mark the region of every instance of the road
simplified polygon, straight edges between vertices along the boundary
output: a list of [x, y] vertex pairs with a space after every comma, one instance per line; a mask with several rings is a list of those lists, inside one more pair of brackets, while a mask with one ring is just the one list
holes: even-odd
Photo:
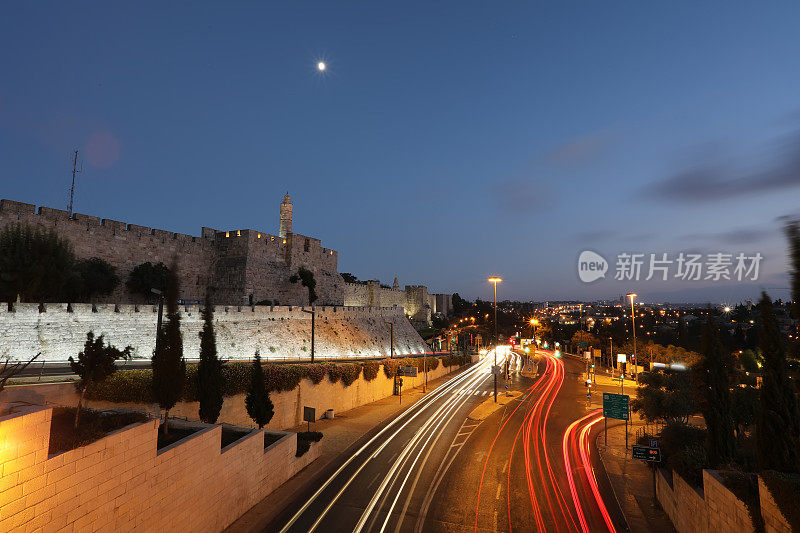
[[603, 419], [589, 406], [580, 376], [583, 363], [542, 351], [537, 356], [540, 374], [528, 377], [513, 373], [508, 387], [523, 394], [484, 420], [475, 422], [467, 417], [476, 406], [492, 397], [491, 355], [454, 378], [348, 451], [317, 485], [296, 497], [293, 504], [267, 529], [271, 531], [392, 531], [396, 532], [503, 531], [623, 531], [626, 526], [591, 446]]

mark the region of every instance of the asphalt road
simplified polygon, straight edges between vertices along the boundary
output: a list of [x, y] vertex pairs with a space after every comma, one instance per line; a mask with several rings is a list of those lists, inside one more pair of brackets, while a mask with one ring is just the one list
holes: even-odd
[[293, 503], [268, 527], [267, 531], [376, 531], [413, 532], [488, 531], [621, 531], [626, 528], [592, 446], [601, 420], [586, 399], [586, 391], [580, 379], [581, 361], [553, 357], [552, 353], [539, 353], [539, 375], [532, 378], [513, 373], [508, 386], [524, 394], [481, 422], [468, 419], [469, 412], [492, 395], [491, 356], [463, 372], [386, 425], [377, 429], [352, 447], [310, 488], [295, 498]]

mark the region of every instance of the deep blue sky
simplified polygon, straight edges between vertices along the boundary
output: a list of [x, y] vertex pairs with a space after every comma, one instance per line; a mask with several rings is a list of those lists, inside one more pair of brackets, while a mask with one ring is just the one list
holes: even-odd
[[[5, 6], [0, 23], [0, 197], [61, 208], [67, 205], [72, 149], [82, 150], [85, 171], [79, 178], [75, 211], [196, 235], [202, 225], [223, 229], [250, 228], [276, 233], [278, 204], [287, 189], [294, 200], [295, 230], [339, 251], [340, 269], [361, 277], [428, 285], [431, 290], [488, 298], [487, 274], [502, 274], [501, 297], [525, 299], [601, 298], [635, 290], [648, 299], [736, 301], [766, 287], [776, 296], [785, 296], [785, 246], [777, 217], [800, 212], [800, 48], [798, 3], [653, 2], [301, 2], [184, 3], [166, 8], [160, 3], [15, 3]], [[618, 251], [760, 252], [765, 255], [760, 282], [746, 288], [686, 281], [619, 283], [607, 278], [586, 286], [577, 279], [576, 256], [587, 247], [613, 261]], [[324, 76], [314, 70], [320, 58], [330, 65]]]

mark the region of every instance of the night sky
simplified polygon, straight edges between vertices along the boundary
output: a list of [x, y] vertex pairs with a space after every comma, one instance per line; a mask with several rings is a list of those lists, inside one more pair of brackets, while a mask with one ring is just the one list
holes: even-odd
[[[458, 292], [467, 297], [491, 298], [487, 275], [502, 275], [499, 298], [544, 300], [614, 298], [633, 289], [646, 300], [737, 302], [767, 288], [774, 297], [786, 297], [786, 250], [780, 217], [798, 215], [800, 186], [800, 4], [725, 2], [308, 2], [191, 2], [166, 8], [160, 3], [15, 2], [5, 5], [0, 22], [0, 197], [66, 209], [74, 148], [80, 149], [85, 171], [79, 176], [75, 211], [199, 236], [201, 226], [277, 232], [279, 202], [288, 189], [294, 202], [294, 230], [339, 251], [339, 270], [367, 279], [427, 285], [432, 292]], [[616, 255], [620, 252], [762, 253], [760, 279], [748, 284], [684, 280], [623, 282], [613, 280]], [[601, 253], [612, 265], [606, 278], [586, 285], [577, 278], [577, 257], [585, 249]], [[323, 74], [315, 67], [322, 59], [329, 67]]]

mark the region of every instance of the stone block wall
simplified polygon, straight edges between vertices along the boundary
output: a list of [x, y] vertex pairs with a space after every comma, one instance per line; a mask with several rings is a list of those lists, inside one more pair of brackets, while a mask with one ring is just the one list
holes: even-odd
[[[792, 530], [787, 520], [783, 515], [763, 479], [759, 476], [758, 480], [759, 488], [759, 497], [762, 515], [764, 522], [766, 533], [791, 533]], [[800, 506], [800, 501], [796, 503]]]
[[[717, 471], [703, 470], [703, 489], [697, 489], [689, 484], [677, 473], [672, 473], [672, 485], [667, 479], [663, 471], [659, 470], [656, 475], [656, 493], [657, 499], [679, 533], [691, 533], [750, 532], [755, 530], [746, 505], [722, 483]], [[787, 533], [791, 530], [772, 500], [762, 481], [759, 478], [759, 492], [762, 510], [762, 518], [771, 525], [767, 525], [767, 531], [778, 531]]]
[[51, 409], [27, 407], [0, 419], [0, 434], [5, 445], [0, 460], [2, 475], [0, 479], [0, 530], [5, 531], [160, 531], [218, 532], [222, 530], [319, 455], [319, 446], [313, 446], [302, 458], [295, 458], [296, 434], [288, 434], [268, 448], [264, 448], [263, 431], [256, 431], [221, 450], [221, 426], [210, 426], [170, 446], [157, 451], [157, 421], [152, 421], [126, 427], [86, 446], [55, 455], [48, 455]]
[[302, 305], [308, 303], [308, 291], [298, 284], [290, 284], [287, 279], [302, 266], [314, 272], [317, 283], [318, 305], [342, 305], [344, 301], [344, 283], [337, 271], [338, 255], [336, 251], [323, 247], [319, 239], [291, 233], [284, 238], [249, 229], [226, 231], [204, 228], [198, 237], [76, 213], [71, 219], [66, 211], [37, 206], [3, 199], [0, 203], [0, 228], [17, 223], [53, 230], [71, 242], [77, 256], [81, 258], [99, 257], [114, 266], [122, 282], [112, 295], [97, 300], [107, 302], [143, 302], [142, 297], [128, 293], [124, 285], [132, 269], [143, 262], [176, 264], [181, 284], [181, 299], [201, 300], [212, 287], [216, 304], [247, 305], [269, 299], [287, 305]]
[[[0, 354], [24, 361], [40, 351], [42, 361], [63, 362], [82, 351], [88, 331], [105, 336], [106, 341], [120, 348], [133, 346], [135, 358], [150, 358], [154, 348], [158, 306], [147, 305], [81, 304], [46, 304], [42, 313], [38, 304], [15, 304], [11, 312], [6, 305], [0, 306]], [[265, 360], [297, 360], [310, 358], [311, 324], [311, 307], [273, 306], [215, 306], [215, 327], [219, 355], [227, 359], [252, 359], [257, 349]], [[359, 308], [315, 306], [315, 355], [320, 358], [359, 357], [380, 357], [390, 355], [390, 322], [394, 324], [394, 349], [396, 356], [424, 353], [430, 350], [399, 308]], [[181, 310], [181, 327], [184, 343], [184, 356], [190, 360], [199, 358], [199, 335], [202, 325], [199, 306], [183, 306]]]
[[[326, 377], [318, 385], [304, 378], [297, 389], [290, 391], [269, 393], [274, 406], [274, 415], [266, 429], [281, 430], [293, 428], [303, 423], [303, 406], [315, 407], [318, 420], [327, 409], [333, 409], [336, 414], [391, 396], [393, 392], [393, 380], [387, 377], [381, 367], [375, 380], [367, 381], [362, 376], [347, 388], [341, 382], [331, 383]], [[72, 406], [77, 405], [79, 397], [72, 383], [11, 386], [2, 391], [0, 402], [25, 402], [30, 404]], [[244, 393], [225, 398], [218, 422], [243, 427], [256, 427], [246, 413]], [[128, 409], [154, 413], [158, 413], [158, 405], [124, 404], [96, 401], [88, 401], [88, 407], [99, 410]], [[199, 404], [195, 402], [180, 402], [169, 412], [176, 417], [199, 422]], [[429, 372], [427, 380], [431, 381], [458, 370], [459, 366], [448, 368], [441, 364], [436, 370]], [[404, 377], [403, 391], [422, 386], [425, 376], [420, 372], [417, 378]]]

